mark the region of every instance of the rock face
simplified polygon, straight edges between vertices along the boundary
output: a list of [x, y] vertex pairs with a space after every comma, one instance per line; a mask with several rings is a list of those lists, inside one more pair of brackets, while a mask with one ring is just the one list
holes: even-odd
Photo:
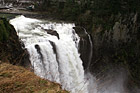
[[75, 27], [74, 28], [74, 29], [79, 36], [80, 38], [79, 46], [79, 50], [80, 56], [83, 62], [84, 68], [86, 71], [89, 67], [87, 66], [89, 66], [92, 58], [92, 47], [93, 49], [91, 42], [92, 42], [92, 38], [91, 40], [90, 35], [85, 31], [87, 30], [82, 27], [78, 26], [77, 26]]
[[[115, 72], [115, 71], [111, 69], [114, 69], [119, 71], [120, 68], [125, 68], [129, 74], [129, 78], [128, 80], [139, 85], [140, 85], [140, 68], [139, 70], [140, 62], [140, 40], [139, 35], [140, 37], [140, 31], [139, 33], [140, 26], [138, 18], [138, 14], [130, 13], [132, 14], [126, 15], [120, 15], [120, 14], [115, 18], [119, 20], [118, 21], [117, 20], [112, 28], [112, 29], [107, 30], [103, 30], [103, 28], [99, 27], [95, 30], [94, 31], [92, 35], [93, 37], [94, 48], [93, 49], [93, 57], [92, 64], [94, 64], [91, 68], [90, 70], [96, 73], [103, 72], [99, 75], [103, 75], [102, 73], [106, 73], [111, 71], [112, 70], [112, 73]], [[133, 91], [133, 93], [137, 93], [135, 92]]]
[[57, 33], [58, 32], [50, 29], [44, 29], [48, 34], [56, 36], [59, 40], [60, 39], [59, 36], [59, 34]]
[[6, 19], [2, 18], [0, 18], [0, 59], [1, 61], [10, 63], [16, 65], [28, 66], [30, 65], [28, 52], [26, 51], [28, 50], [24, 49], [24, 46], [22, 46], [22, 42], [19, 39], [15, 30], [13, 26], [9, 24], [9, 23]]

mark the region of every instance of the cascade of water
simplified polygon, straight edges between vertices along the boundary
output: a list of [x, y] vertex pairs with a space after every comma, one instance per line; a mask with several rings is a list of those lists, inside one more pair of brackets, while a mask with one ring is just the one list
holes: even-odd
[[[64, 89], [71, 91], [73, 93], [88, 93], [88, 87], [87, 89], [88, 84], [88, 80], [85, 79], [83, 65], [82, 67], [82, 62], [80, 58], [80, 54], [78, 52], [78, 43], [80, 39], [73, 29], [73, 28], [75, 25], [71, 23], [72, 24], [50, 22], [27, 18], [23, 16], [20, 16], [16, 18], [11, 20], [10, 23], [14, 26], [16, 30], [19, 34], [20, 39], [21, 38], [25, 45], [30, 55], [30, 57], [31, 63], [34, 69], [34, 72], [39, 76], [43, 78], [48, 79], [52, 81], [60, 83]], [[56, 30], [59, 35], [60, 39], [59, 39], [55, 36], [49, 34], [44, 30], [47, 29]]]
[[85, 32], [86, 35], [88, 36], [90, 44], [90, 50], [89, 57], [88, 61], [89, 61], [87, 66], [87, 70], [88, 70], [91, 64], [92, 57], [93, 53], [93, 45], [91, 37], [87, 32], [85, 28], [83, 28]]
[[[19, 16], [14, 19], [10, 20], [10, 22], [15, 28], [18, 33], [19, 37], [21, 38], [25, 45], [30, 55], [30, 60], [33, 67], [34, 71], [35, 74], [41, 77], [61, 84], [63, 89], [65, 89], [71, 91], [71, 93], [125, 93], [123, 84], [125, 79], [123, 79], [124, 77], [122, 74], [117, 77], [111, 80], [114, 82], [108, 83], [104, 82], [105, 85], [101, 87], [96, 85], [97, 84], [95, 79], [89, 72], [85, 73], [83, 68], [82, 61], [80, 58], [80, 54], [78, 52], [78, 44], [80, 39], [73, 29], [75, 25], [71, 23], [58, 23], [46, 21], [39, 20], [35, 19], [27, 18], [23, 16]], [[89, 67], [92, 57], [92, 48], [93, 46], [90, 35], [85, 30], [85, 34], [87, 34], [88, 35], [91, 48], [91, 52], [90, 53], [88, 67]], [[50, 31], [53, 30], [57, 31], [59, 37], [54, 35], [50, 35], [46, 30]]]

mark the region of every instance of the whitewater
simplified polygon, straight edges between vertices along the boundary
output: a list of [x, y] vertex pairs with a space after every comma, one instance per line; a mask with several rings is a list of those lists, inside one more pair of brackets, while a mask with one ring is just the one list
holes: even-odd
[[[63, 89], [65, 89], [71, 91], [71, 93], [88, 93], [89, 78], [87, 79], [84, 72], [83, 63], [78, 52], [78, 44], [80, 40], [79, 36], [74, 31], [73, 27], [75, 27], [75, 24], [71, 23], [60, 23], [52, 22], [41, 20], [34, 19], [23, 17], [25, 16], [19, 16], [14, 19], [10, 20], [10, 22], [15, 28], [19, 36], [24, 43], [30, 55], [30, 60], [35, 74], [43, 78], [56, 82], [61, 84]], [[55, 31], [59, 34], [59, 38], [56, 36], [48, 34], [45, 30], [50, 30], [50, 29]]]
[[[47, 79], [51, 81], [56, 82], [62, 85], [62, 88], [71, 92], [72, 93], [129, 93], [125, 91], [124, 85], [125, 79], [125, 75], [123, 72], [114, 76], [115, 77], [110, 79], [106, 81], [105, 80], [102, 84], [98, 83], [102, 81], [102, 80], [97, 79], [91, 75], [88, 71], [84, 71], [83, 63], [80, 57], [80, 53], [78, 52], [79, 48], [79, 45], [80, 37], [78, 36], [73, 28], [75, 25], [74, 23], [54, 22], [51, 21], [28, 18], [21, 15], [22, 16], [18, 16], [15, 18], [10, 20], [10, 22], [14, 27], [16, 30], [19, 37], [24, 43], [26, 49], [28, 50], [30, 57], [32, 68], [35, 74], [42, 78]], [[92, 44], [90, 35], [85, 31], [85, 35], [86, 33], [89, 38], [91, 47], [92, 49], [93, 44]], [[92, 55], [92, 51], [89, 56], [89, 62], [88, 66], [90, 66]], [[55, 32], [57, 33], [50, 34], [50, 32]], [[109, 75], [112, 73], [108, 74]]]

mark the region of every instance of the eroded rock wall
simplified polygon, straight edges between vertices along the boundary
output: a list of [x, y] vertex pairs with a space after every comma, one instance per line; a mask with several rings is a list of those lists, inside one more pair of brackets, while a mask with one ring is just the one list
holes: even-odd
[[[94, 29], [94, 32], [92, 33], [93, 41], [93, 54], [92, 67], [90, 68], [91, 72], [98, 74], [97, 77], [99, 77], [103, 76], [103, 78], [104, 78], [109, 75], [107, 74], [108, 72], [111, 73], [120, 73], [122, 68], [125, 69], [128, 76], [129, 85], [132, 87], [131, 85], [135, 84], [140, 84], [139, 79], [140, 81], [140, 68], [139, 70], [140, 62], [140, 37], [139, 39], [140, 34], [139, 29], [140, 31], [139, 17], [137, 13], [132, 13], [128, 15], [124, 15], [118, 14], [116, 17], [117, 21], [114, 22], [114, 26], [110, 29], [106, 30], [107, 29], [103, 29], [100, 25], [98, 28]], [[112, 75], [112, 77], [110, 74], [109, 78], [113, 77], [113, 74]], [[134, 91], [132, 92], [134, 93]], [[130, 83], [131, 81], [131, 84]]]

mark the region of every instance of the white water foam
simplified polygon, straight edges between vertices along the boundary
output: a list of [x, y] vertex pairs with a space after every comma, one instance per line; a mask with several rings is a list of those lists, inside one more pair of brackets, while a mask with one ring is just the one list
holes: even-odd
[[[10, 22], [15, 28], [19, 36], [24, 43], [30, 55], [30, 60], [34, 70], [35, 74], [41, 77], [61, 84], [63, 89], [69, 90], [72, 93], [128, 93], [124, 91], [124, 83], [125, 79], [123, 75], [123, 74], [117, 76], [117, 77], [111, 80], [114, 82], [109, 82], [109, 80], [104, 82], [103, 81], [103, 86], [99, 85], [97, 86], [98, 83], [96, 79], [89, 73], [85, 73], [83, 68], [82, 61], [80, 58], [80, 54], [78, 52], [78, 44], [80, 39], [76, 33], [75, 32], [73, 28], [75, 25], [72, 23], [60, 23], [45, 21], [29, 18], [27, 18], [23, 16], [19, 16], [14, 19], [10, 20]], [[59, 35], [60, 39], [53, 35], [48, 34], [45, 30], [46, 29], [56, 30]]]
[[[88, 93], [88, 88], [87, 90], [88, 82], [90, 80], [86, 80], [84, 74], [84, 68], [83, 70], [82, 60], [80, 59], [80, 55], [78, 52], [78, 44], [80, 39], [76, 33], [75, 32], [73, 28], [75, 25], [71, 23], [59, 23], [44, 21], [29, 18], [23, 17], [25, 16], [20, 16], [16, 18], [11, 20], [10, 23], [14, 26], [20, 37], [24, 43], [30, 55], [30, 60], [32, 65], [34, 69], [35, 74], [41, 77], [61, 84], [64, 90], [65, 89], [70, 91], [73, 93]], [[47, 33], [44, 29], [49, 29], [56, 30], [59, 35], [60, 39], [59, 39], [55, 36], [48, 34]], [[54, 48], [50, 42], [50, 40], [54, 44], [56, 49], [55, 48], [56, 52], [55, 54], [53, 47]], [[35, 46], [39, 47], [38, 48], [38, 51], [37, 49]]]

